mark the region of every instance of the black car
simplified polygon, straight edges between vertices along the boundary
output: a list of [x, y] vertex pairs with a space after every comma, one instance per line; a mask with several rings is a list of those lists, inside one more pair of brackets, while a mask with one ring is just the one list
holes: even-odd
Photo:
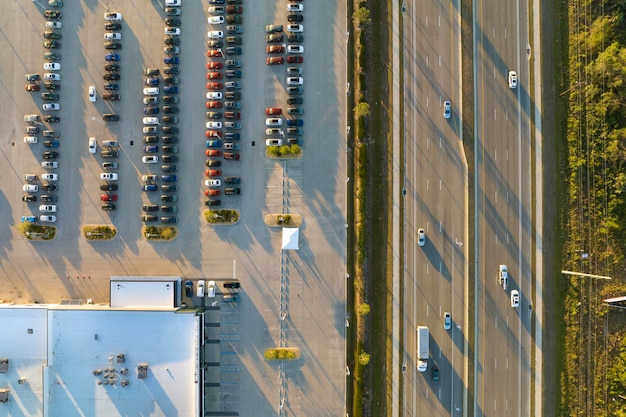
[[266, 35], [266, 42], [269, 43], [278, 43], [283, 42], [283, 38], [284, 40], [282, 33], [275, 33], [277, 34], [272, 34]]
[[229, 184], [240, 184], [241, 181], [240, 177], [224, 177], [224, 183]]
[[162, 165], [161, 168], [162, 172], [165, 173], [173, 172], [177, 172], [177, 165]]
[[105, 84], [104, 87], [105, 90], [115, 90], [115, 91], [119, 89], [119, 85], [115, 83], [107, 83], [109, 84]]
[[40, 197], [42, 202], [56, 202], [58, 201], [58, 197], [55, 195], [41, 195], [41, 197]]
[[149, 205], [144, 205], [142, 206], [142, 210], [145, 212], [151, 212], [158, 211], [160, 206], [153, 204]]
[[174, 192], [178, 191], [178, 189], [177, 185], [171, 184], [163, 184], [162, 183], [161, 188], [163, 192]]
[[177, 66], [169, 66], [164, 69], [164, 73], [167, 74], [178, 74], [179, 72], [179, 67]]
[[242, 16], [234, 15], [228, 15], [225, 20], [227, 24], [241, 24], [243, 23], [243, 19]]
[[41, 188], [42, 188], [42, 190], [50, 192], [56, 191], [58, 190], [58, 186], [56, 184], [48, 183], [47, 184], [43, 184]]
[[288, 42], [299, 42], [297, 43], [303, 42], [303, 36], [299, 34], [289, 34], [288, 37]]
[[175, 124], [179, 123], [179, 118], [175, 116], [165, 116], [162, 118], [162, 122], [165, 123], [170, 123]]
[[164, 39], [164, 43], [167, 45], [180, 45], [181, 40], [177, 37], [167, 37]]
[[22, 201], [27, 202], [35, 202], [37, 201], [37, 197], [34, 195], [25, 195], [22, 197]]
[[193, 293], [193, 286], [192, 281], [186, 281], [185, 284], [185, 295], [188, 297], [192, 297]]
[[179, 138], [176, 136], [163, 136], [163, 142], [166, 143], [177, 143], [179, 142]]
[[242, 99], [242, 95], [241, 92], [237, 91], [228, 91], [224, 93], [224, 97], [227, 99], [236, 100], [240, 100]]
[[56, 83], [45, 83], [44, 87], [48, 90], [59, 90], [60, 88], [60, 84]]
[[161, 217], [160, 219], [161, 223], [167, 224], [170, 223], [175, 223], [177, 222], [177, 218], [175, 217]]
[[165, 25], [171, 27], [176, 26], [176, 27], [181, 25], [181, 20], [178, 18], [165, 18]]
[[105, 121], [118, 121], [120, 120], [120, 116], [116, 114], [102, 114], [102, 119]]
[[59, 95], [54, 93], [46, 92], [42, 93], [41, 94], [41, 98], [44, 100], [50, 101], [54, 101], [59, 99]]
[[287, 87], [287, 93], [290, 95], [299, 95], [303, 94], [303, 88], [298, 86], [291, 86]]
[[225, 188], [224, 193], [226, 195], [240, 195], [241, 193], [241, 188], [237, 187], [234, 187], [230, 188]]
[[116, 93], [107, 93], [102, 95], [102, 99], [105, 100], [115, 101], [119, 101], [120, 97], [120, 95]]
[[59, 152], [53, 151], [49, 151], [51, 152], [44, 152], [43, 155], [43, 159], [49, 160], [52, 159], [58, 159], [59, 157]]
[[158, 114], [159, 112], [159, 108], [154, 106], [146, 106], [148, 107], [144, 107], [143, 112], [146, 115], [151, 115]]
[[58, 32], [51, 31], [47, 31], [43, 33], [43, 37], [46, 39], [51, 40], [60, 39], [62, 38], [62, 34]]
[[179, 108], [175, 106], [164, 106], [163, 108], [163, 112], [167, 114], [175, 114], [179, 113]]
[[117, 158], [118, 156], [118, 152], [115, 150], [105, 150], [101, 151], [101, 157], [106, 158]]
[[240, 282], [232, 281], [233, 282], [228, 281], [230, 282], [224, 282], [223, 286], [225, 287], [223, 288], [240, 288]]
[[180, 159], [177, 158], [179, 157], [175, 155], [163, 155], [162, 157], [162, 161], [165, 162], [176, 162]]
[[164, 212], [168, 212], [173, 213], [178, 212], [177, 206], [172, 206], [164, 205], [162, 206], [161, 207], [161, 211]]
[[61, 12], [56, 10], [47, 10], [43, 13], [47, 20], [48, 18], [49, 20], [52, 19], [61, 18], [62, 16]]
[[142, 222], [154, 222], [158, 221], [158, 216], [152, 215], [142, 215], [141, 218]]
[[163, 101], [166, 103], [170, 103], [175, 104], [179, 103], [179, 98], [176, 96], [163, 96]]
[[165, 153], [174, 153], [174, 154], [178, 153], [179, 149], [177, 146], [176, 146], [164, 145], [166, 146], [162, 146], [162, 151]]
[[179, 84], [180, 80], [179, 78], [174, 76], [169, 76], [171, 77], [166, 77], [162, 80], [167, 84]]
[[104, 68], [107, 71], [120, 71], [120, 66], [117, 64], [106, 64]]
[[116, 205], [115, 204], [107, 203], [108, 204], [103, 204], [101, 205], [101, 209], [105, 211], [112, 211], [116, 209]]
[[220, 40], [212, 39], [207, 42], [207, 47], [210, 48], [219, 48], [223, 47], [223, 42]]
[[44, 53], [44, 59], [50, 61], [57, 61], [61, 60], [62, 57], [60, 53], [54, 52], [46, 52], [48, 53]]
[[288, 14], [287, 20], [290, 22], [303, 22], [303, 15], [301, 14], [290, 14], [289, 16]]
[[178, 197], [175, 195], [161, 195], [160, 198], [162, 202], [176, 202], [178, 201]]
[[219, 160], [215, 160], [207, 159], [205, 162], [205, 166], [210, 167], [220, 167], [221, 165], [221, 161]]
[[107, 30], [113, 31], [115, 30], [119, 30], [123, 27], [122, 26], [120, 23], [116, 22], [106, 22], [104, 27], [106, 31]]
[[232, 47], [232, 46], [226, 48], [226, 54], [229, 55], [242, 55], [242, 48], [240, 47]]
[[205, 201], [205, 205], [210, 206], [220, 206], [221, 204], [221, 200], [217, 199], [208, 199]]
[[434, 383], [438, 383], [439, 379], [439, 368], [435, 365], [434, 365], [431, 372], [432, 374], [432, 379]]
[[44, 121], [45, 121], [49, 123], [56, 123], [60, 122], [60, 117], [58, 116], [51, 115], [48, 115], [44, 116]]
[[106, 184], [101, 184], [100, 186], [100, 190], [105, 191], [114, 191], [118, 189], [118, 184], [108, 183]]
[[105, 42], [104, 48], [108, 50], [117, 50], [122, 49], [122, 44], [118, 42], [114, 42], [110, 41], [109, 42]]
[[120, 74], [114, 73], [106, 73], [108, 74], [104, 74], [103, 79], [107, 81], [118, 80], [120, 80]]
[[158, 136], [151, 135], [149, 136], [144, 136], [143, 138], [143, 142], [146, 143], [157, 143], [158, 141]]
[[178, 7], [168, 7], [164, 9], [167, 16], [177, 16], [181, 14], [181, 9]]
[[287, 103], [291, 105], [298, 105], [303, 103], [303, 98], [301, 97], [291, 97], [287, 99]]

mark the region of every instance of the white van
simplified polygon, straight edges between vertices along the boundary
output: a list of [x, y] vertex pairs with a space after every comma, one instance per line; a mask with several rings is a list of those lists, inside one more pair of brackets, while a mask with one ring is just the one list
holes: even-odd
[[40, 119], [39, 115], [35, 114], [31, 114], [29, 115], [25, 115], [24, 117], [24, 121], [27, 122], [39, 122], [40, 120]]
[[147, 87], [143, 89], [143, 94], [147, 96], [158, 95], [160, 91], [158, 87]]
[[34, 144], [38, 143], [38, 137], [34, 136], [28, 136], [24, 137], [24, 142], [28, 144]]
[[204, 289], [205, 281], [203, 280], [199, 280], [197, 284], [197, 296], [200, 297], [204, 297]]

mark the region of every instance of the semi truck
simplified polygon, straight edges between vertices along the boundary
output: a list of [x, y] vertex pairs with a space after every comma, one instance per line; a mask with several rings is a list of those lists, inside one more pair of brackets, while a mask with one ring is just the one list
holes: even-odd
[[417, 326], [417, 367], [420, 372], [426, 372], [427, 368], [429, 356], [429, 328], [425, 326]]

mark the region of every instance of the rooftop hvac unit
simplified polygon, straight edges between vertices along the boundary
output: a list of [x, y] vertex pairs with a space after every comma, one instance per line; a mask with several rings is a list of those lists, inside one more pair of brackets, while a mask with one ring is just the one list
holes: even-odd
[[123, 386], [124, 387], [129, 385], [129, 381], [127, 380], [122, 380], [121, 382], [121, 386]]
[[9, 359], [7, 358], [0, 358], [0, 373], [4, 373], [8, 372], [9, 363]]
[[102, 375], [102, 369], [94, 369], [93, 371], [93, 375], [96, 376]]
[[116, 357], [117, 357], [117, 363], [124, 363], [125, 361], [125, 355], [122, 353], [118, 353]]
[[147, 363], [140, 363], [138, 366], [138, 379], [147, 379], [148, 365]]
[[0, 403], [4, 403], [8, 402], [9, 398], [9, 388], [0, 388]]

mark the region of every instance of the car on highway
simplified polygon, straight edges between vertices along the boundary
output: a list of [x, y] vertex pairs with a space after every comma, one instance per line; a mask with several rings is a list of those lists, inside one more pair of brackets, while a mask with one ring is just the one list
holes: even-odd
[[418, 234], [418, 244], [421, 248], [422, 247], [425, 245], [425, 232], [423, 228], [419, 228], [418, 231], [417, 236]]
[[520, 300], [519, 291], [517, 290], [512, 290], [510, 296], [511, 302], [511, 306], [514, 308], [518, 308], [520, 304]]
[[443, 115], [445, 119], [449, 119], [451, 116], [451, 105], [450, 101], [444, 101], [443, 106]]
[[437, 384], [439, 380], [440, 375], [438, 366], [437, 365], [433, 365], [431, 373], [431, 376], [433, 383]]
[[501, 264], [503, 265], [499, 265], [498, 278], [498, 284], [502, 286], [504, 290], [506, 290], [508, 286], [508, 269], [507, 265]]
[[517, 74], [515, 71], [509, 71], [508, 74], [508, 84], [509, 88], [514, 89], [516, 88], [518, 83]]
[[445, 330], [449, 330], [451, 327], [451, 313], [449, 312], [444, 312], [444, 317], [443, 326]]

